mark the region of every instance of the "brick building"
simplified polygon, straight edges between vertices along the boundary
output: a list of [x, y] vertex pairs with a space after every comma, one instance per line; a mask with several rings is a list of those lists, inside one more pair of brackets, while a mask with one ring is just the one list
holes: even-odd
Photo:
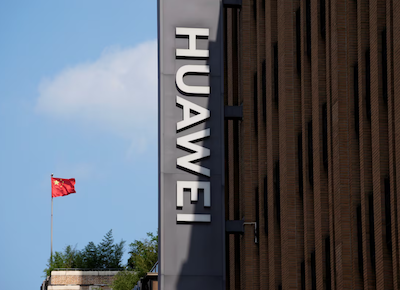
[[54, 290], [110, 290], [110, 285], [112, 284], [114, 276], [119, 272], [117, 271], [80, 271], [68, 270], [66, 271], [52, 271], [50, 276], [42, 285], [41, 289]]
[[[225, 121], [226, 220], [245, 220], [244, 235], [228, 235], [226, 241], [226, 289], [400, 289], [399, 233], [400, 203], [397, 193], [397, 182], [400, 178], [400, 118], [400, 0], [229, 0], [224, 10], [225, 74], [225, 105], [243, 107], [243, 119]], [[256, 232], [253, 222], [257, 223]]]

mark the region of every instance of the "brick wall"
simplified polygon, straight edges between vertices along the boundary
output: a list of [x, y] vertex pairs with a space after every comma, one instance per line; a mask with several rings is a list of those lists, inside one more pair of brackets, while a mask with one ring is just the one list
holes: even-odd
[[52, 271], [51, 274], [50, 285], [110, 285], [112, 282], [114, 277], [119, 271]]
[[243, 121], [226, 121], [225, 130], [226, 158], [226, 218], [259, 223], [259, 242], [254, 243], [254, 230], [251, 225], [245, 225], [245, 235], [227, 237], [227, 289], [399, 289], [400, 254], [399, 227], [400, 220], [397, 181], [400, 177], [400, 118], [400, 2], [395, 0], [243, 0], [241, 9], [226, 9], [224, 13], [225, 45], [225, 105], [243, 105]]

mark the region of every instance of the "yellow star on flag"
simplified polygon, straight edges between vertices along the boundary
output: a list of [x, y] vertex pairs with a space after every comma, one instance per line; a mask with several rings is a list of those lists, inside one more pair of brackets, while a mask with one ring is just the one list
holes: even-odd
[[60, 184], [59, 183], [59, 181], [55, 180], [54, 183], [56, 185]]

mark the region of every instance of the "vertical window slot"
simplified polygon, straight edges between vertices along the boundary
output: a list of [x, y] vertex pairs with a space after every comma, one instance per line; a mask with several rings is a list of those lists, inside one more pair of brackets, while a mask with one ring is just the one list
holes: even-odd
[[321, 35], [324, 40], [325, 40], [326, 31], [326, 27], [325, 6], [325, 0], [320, 0], [320, 23]]
[[322, 152], [323, 158], [323, 163], [325, 170], [328, 170], [328, 134], [327, 115], [327, 103], [324, 103], [322, 106], [322, 141], [323, 148]]
[[355, 129], [357, 137], [358, 139], [359, 137], [359, 95], [358, 76], [358, 63], [355, 64], [353, 72], [353, 76], [354, 86], [353, 84], [354, 92], [354, 111]]
[[375, 272], [375, 238], [374, 233], [375, 235], [374, 228], [374, 208], [373, 197], [373, 193], [372, 193], [368, 195], [369, 206], [369, 230], [370, 250], [370, 254], [372, 267]]
[[315, 252], [314, 250], [311, 254], [311, 273], [312, 285], [312, 290], [316, 290], [316, 261]]
[[310, 0], [306, 0], [306, 28], [307, 34], [306, 38], [307, 48], [307, 53], [308, 57], [311, 57], [311, 13]]
[[386, 231], [386, 243], [389, 250], [390, 252], [392, 248], [392, 241], [391, 226], [392, 222], [391, 217], [391, 210], [390, 191], [390, 180], [389, 178], [385, 178], [384, 182], [385, 202], [385, 211]]
[[309, 121], [308, 124], [308, 161], [309, 177], [309, 181], [312, 188], [313, 186], [313, 148], [312, 125], [312, 121]]
[[254, 122], [256, 136], [258, 133], [258, 94], [257, 77], [257, 71], [254, 75]]
[[259, 230], [258, 230], [260, 222], [259, 221], [259, 187], [257, 186], [255, 190], [255, 203], [256, 223], [255, 236], [255, 240], [258, 245], [259, 242]]
[[262, 91], [263, 109], [263, 120], [265, 124], [266, 122], [266, 109], [267, 111], [266, 104], [266, 61], [264, 60], [262, 64]]
[[358, 266], [361, 277], [363, 277], [363, 258], [362, 239], [362, 217], [361, 204], [357, 206], [357, 211], [356, 216], [357, 214], [357, 236], [358, 254]]
[[303, 200], [303, 157], [302, 138], [302, 133], [299, 133], [298, 138], [298, 167], [299, 189], [299, 194], [301, 198], [302, 202]]
[[280, 173], [279, 162], [278, 160], [275, 164], [274, 171], [274, 183], [275, 199], [275, 203], [277, 218], [278, 225], [280, 226], [281, 218], [280, 198]]
[[387, 104], [388, 98], [387, 76], [387, 44], [386, 31], [386, 27], [382, 32], [382, 75], [381, 73], [382, 79], [382, 88], [383, 98], [386, 104]]
[[254, 20], [257, 20], [257, 0], [253, 0], [253, 9], [254, 15], [253, 13]]
[[300, 9], [299, 7], [296, 11], [296, 53], [297, 71], [299, 75], [301, 75], [301, 20]]
[[325, 239], [325, 262], [326, 280], [326, 290], [331, 290], [331, 268], [330, 249], [330, 238], [328, 235]]
[[279, 91], [278, 70], [278, 45], [276, 42], [273, 48], [273, 53], [274, 63], [273, 61], [274, 69], [274, 96], [277, 107], [279, 103]]
[[301, 264], [301, 290], [305, 290], [306, 289], [306, 285], [305, 270], [305, 261], [302, 261]]
[[366, 96], [365, 100], [366, 104], [366, 109], [367, 117], [370, 122], [371, 118], [371, 97], [370, 70], [370, 50], [368, 49], [365, 54], [366, 62]]
[[268, 189], [267, 178], [267, 174], [264, 178], [264, 218], [265, 232], [267, 236], [268, 234]]

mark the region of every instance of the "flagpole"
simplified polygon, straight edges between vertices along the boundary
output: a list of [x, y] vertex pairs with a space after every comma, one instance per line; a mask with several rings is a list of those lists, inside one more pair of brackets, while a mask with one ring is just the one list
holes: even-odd
[[[52, 198], [51, 196], [51, 261], [52, 263], [53, 247], [53, 197], [51, 193]], [[51, 175], [51, 184], [52, 186], [52, 181], [53, 173]]]

